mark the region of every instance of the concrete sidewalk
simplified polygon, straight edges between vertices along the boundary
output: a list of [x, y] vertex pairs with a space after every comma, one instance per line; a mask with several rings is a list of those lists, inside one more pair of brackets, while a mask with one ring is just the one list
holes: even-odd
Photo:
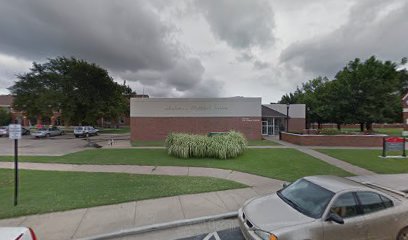
[[[234, 171], [217, 169], [193, 167], [164, 167], [117, 165], [82, 165], [60, 164], [20, 163], [20, 169], [63, 171], [100, 172], [112, 172], [140, 174], [174, 175], [197, 176], [206, 176], [227, 179], [245, 184], [251, 187], [240, 189], [178, 196], [132, 202], [59, 212], [0, 220], [0, 226], [28, 226], [33, 228], [38, 235], [39, 239], [51, 240], [56, 239], [75, 239], [141, 226], [212, 215], [235, 211], [247, 200], [253, 197], [274, 192], [281, 188], [282, 181]], [[0, 168], [14, 168], [11, 162], [0, 162]]]

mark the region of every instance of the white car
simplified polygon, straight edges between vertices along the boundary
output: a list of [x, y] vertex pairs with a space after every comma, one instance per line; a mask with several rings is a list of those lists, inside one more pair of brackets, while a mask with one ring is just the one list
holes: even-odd
[[47, 137], [62, 135], [64, 134], [64, 131], [56, 127], [51, 127], [49, 128], [42, 128], [35, 131], [31, 132], [31, 135], [36, 138]]
[[4, 127], [0, 127], [0, 137], [7, 136], [8, 136], [8, 127], [6, 126], [2, 126]]
[[91, 126], [79, 126], [74, 128], [74, 134], [76, 138], [81, 137], [87, 137], [95, 135], [98, 135], [99, 130]]
[[37, 240], [37, 238], [34, 232], [31, 228], [23, 227], [0, 227], [0, 239], [3, 240]]

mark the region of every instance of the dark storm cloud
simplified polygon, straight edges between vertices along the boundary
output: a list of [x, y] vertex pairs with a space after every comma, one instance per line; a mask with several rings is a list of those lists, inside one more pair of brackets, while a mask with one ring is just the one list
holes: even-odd
[[[69, 1], [39, 0], [34, 1], [26, 0], [0, 0], [0, 53], [32, 60], [43, 60], [48, 57], [65, 56], [73, 56], [91, 61], [107, 68], [124, 80], [129, 73], [153, 74], [148, 78], [143, 78], [140, 82], [147, 85], [154, 86], [158, 85], [157, 78], [165, 81], [165, 85], [185, 93], [203, 84], [203, 74], [205, 70], [200, 61], [186, 57], [180, 50], [181, 46], [171, 36], [173, 30], [171, 25], [161, 21], [157, 11], [146, 1], [123, 0], [119, 1], [103, 0], [73, 0]], [[164, 77], [165, 73], [170, 75]]]
[[205, 17], [214, 35], [228, 43], [231, 47], [243, 49], [253, 46], [266, 46], [270, 44], [275, 40], [272, 31], [274, 27], [273, 12], [268, 2], [264, 0], [197, 0], [196, 3], [199, 9]]
[[178, 60], [175, 66], [167, 71], [160, 72], [160, 71], [145, 70], [134, 72], [127, 71], [126, 73], [121, 74], [121, 77], [128, 80], [141, 83], [145, 86], [147, 91], [159, 97], [171, 96], [174, 97], [178, 96], [183, 97], [212, 97], [221, 95], [223, 87], [221, 82], [214, 79], [209, 79], [204, 77], [205, 70], [200, 61], [194, 58]]
[[82, 57], [112, 68], [119, 69], [131, 68], [136, 70], [148, 68], [157, 69], [164, 69], [170, 67], [173, 56], [178, 52], [166, 42], [167, 27], [159, 21], [157, 16], [139, 1], [106, 1], [102, 0], [94, 1], [55, 1], [51, 0], [23, 1], [17, 0], [1, 2], [0, 15], [0, 32], [5, 33], [0, 36], [0, 48], [2, 52], [23, 57], [38, 58], [46, 56], [65, 55]]
[[408, 37], [408, 21], [405, 20], [408, 15], [408, 2], [404, 1], [397, 1], [368, 0], [359, 2], [352, 10], [348, 22], [340, 28], [325, 36], [311, 39], [307, 41], [295, 43], [283, 51], [280, 58], [281, 62], [298, 65], [308, 71], [329, 76], [333, 76], [338, 71], [349, 61], [357, 57], [362, 58], [366, 58], [373, 55], [383, 59], [398, 61], [408, 54], [408, 46], [405, 41]]

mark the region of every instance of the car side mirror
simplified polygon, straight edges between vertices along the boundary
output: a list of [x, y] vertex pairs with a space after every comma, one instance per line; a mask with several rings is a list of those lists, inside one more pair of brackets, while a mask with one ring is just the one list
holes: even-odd
[[284, 182], [282, 185], [283, 188], [285, 188], [291, 184], [290, 182]]
[[340, 216], [339, 215], [334, 213], [330, 213], [326, 219], [326, 221], [330, 221], [340, 224], [344, 224], [344, 219]]

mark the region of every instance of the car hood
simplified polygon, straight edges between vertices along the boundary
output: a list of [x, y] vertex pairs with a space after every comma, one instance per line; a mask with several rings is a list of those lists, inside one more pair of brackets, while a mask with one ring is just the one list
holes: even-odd
[[308, 217], [303, 214], [299, 212], [283, 201], [277, 194], [275, 194], [266, 196], [254, 199], [248, 203], [243, 207], [243, 211], [249, 221], [256, 227], [269, 232], [276, 231], [274, 230], [312, 222], [316, 219]]

